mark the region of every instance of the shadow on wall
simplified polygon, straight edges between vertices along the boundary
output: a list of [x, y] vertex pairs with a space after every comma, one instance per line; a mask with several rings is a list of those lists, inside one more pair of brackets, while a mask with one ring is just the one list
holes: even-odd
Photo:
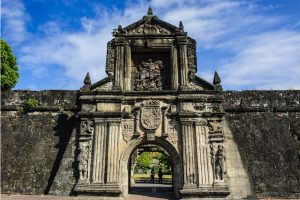
[[63, 113], [64, 114], [60, 114], [57, 120], [56, 126], [52, 129], [55, 131], [54, 137], [55, 136], [59, 138], [59, 142], [55, 146], [55, 148], [58, 148], [58, 152], [55, 160], [52, 167], [48, 181], [48, 183], [44, 192], [45, 195], [49, 193], [50, 190], [57, 173], [59, 169], [59, 167], [65, 152], [71, 137], [74, 128], [76, 123], [76, 119], [75, 115], [69, 117], [67, 114]]

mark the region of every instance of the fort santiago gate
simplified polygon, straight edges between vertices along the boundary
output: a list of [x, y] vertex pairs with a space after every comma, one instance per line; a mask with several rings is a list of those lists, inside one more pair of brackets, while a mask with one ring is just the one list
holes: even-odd
[[225, 147], [224, 111], [221, 105], [222, 100], [220, 78], [216, 72], [212, 84], [197, 76], [196, 47], [196, 41], [187, 36], [181, 21], [178, 27], [161, 20], [153, 14], [150, 7], [147, 14], [140, 20], [124, 28], [120, 25], [113, 33], [114, 38], [107, 43], [106, 72], [109, 76], [92, 85], [88, 73], [81, 88], [79, 98], [81, 109], [78, 114], [80, 121], [80, 130], [77, 135], [77, 148], [76, 155], [79, 178], [74, 190], [80, 195], [88, 195], [108, 197], [115, 199], [126, 198], [130, 182], [129, 160], [132, 153], [142, 145], [154, 144], [162, 148], [169, 154], [172, 161], [172, 181], [174, 193], [178, 198], [226, 198], [231, 195], [227, 176]]

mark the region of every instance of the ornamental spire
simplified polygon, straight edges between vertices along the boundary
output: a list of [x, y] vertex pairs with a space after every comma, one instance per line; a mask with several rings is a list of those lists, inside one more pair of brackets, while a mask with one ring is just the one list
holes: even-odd
[[83, 80], [84, 84], [80, 89], [80, 92], [89, 92], [90, 91], [91, 81], [90, 77], [89, 72], [88, 72], [85, 77], [84, 82]]
[[220, 85], [221, 81], [221, 80], [217, 72], [218, 71], [215, 71], [213, 81], [214, 86], [215, 84], [215, 90], [222, 91], [223, 89], [221, 83]]
[[91, 85], [91, 81], [90, 76], [88, 71], [84, 80], [84, 84], [87, 85]]
[[153, 12], [151, 7], [150, 4], [147, 12], [147, 16], [153, 16]]
[[180, 21], [179, 24], [179, 30], [183, 32], [184, 31], [184, 27], [182, 21]]

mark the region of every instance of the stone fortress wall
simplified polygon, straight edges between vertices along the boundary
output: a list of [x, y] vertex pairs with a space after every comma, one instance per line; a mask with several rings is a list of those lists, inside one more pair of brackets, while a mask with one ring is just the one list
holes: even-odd
[[[76, 114], [79, 109], [77, 103], [78, 91], [55, 91], [50, 90], [37, 92], [31, 91], [24, 91], [2, 92], [1, 107], [1, 192], [3, 193], [71, 195], [76, 181], [74, 170], [75, 134], [78, 127]], [[278, 197], [293, 198], [300, 197], [300, 91], [287, 91], [227, 91], [223, 92], [225, 100], [223, 104], [226, 114], [227, 124], [232, 133], [232, 140], [228, 139], [227, 160], [227, 168], [244, 168], [250, 178], [251, 184], [258, 197]], [[31, 109], [24, 109], [25, 102], [30, 98], [38, 100], [39, 105]], [[239, 152], [230, 152], [230, 145], [237, 145]], [[241, 157], [243, 163], [232, 162], [234, 157]], [[232, 184], [238, 184], [239, 180], [230, 179], [231, 174], [227, 174]], [[244, 170], [236, 170], [237, 174]]]

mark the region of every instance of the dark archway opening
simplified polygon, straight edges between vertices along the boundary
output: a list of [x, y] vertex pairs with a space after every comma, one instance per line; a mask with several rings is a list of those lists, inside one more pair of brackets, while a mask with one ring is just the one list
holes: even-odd
[[130, 158], [128, 164], [128, 188], [129, 194], [133, 194], [138, 195], [164, 198], [169, 199], [176, 199], [174, 193], [174, 186], [173, 167], [171, 155], [163, 148], [155, 144], [143, 144], [138, 147], [131, 153]]

